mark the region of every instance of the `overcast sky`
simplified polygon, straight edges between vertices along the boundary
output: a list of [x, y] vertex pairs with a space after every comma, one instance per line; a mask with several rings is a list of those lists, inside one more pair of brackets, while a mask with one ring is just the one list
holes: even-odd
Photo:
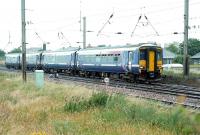
[[[95, 46], [99, 44], [116, 45], [122, 45], [128, 43], [134, 43], [151, 41], [155, 41], [161, 43], [166, 43], [176, 41], [181, 42], [183, 39], [183, 28], [184, 0], [80, 0], [26, 0], [26, 18], [27, 26], [26, 24], [27, 42], [27, 48], [32, 47], [41, 47], [43, 42], [47, 42], [51, 43], [47, 47], [54, 50], [62, 47], [73, 46], [82, 46], [82, 44], [76, 42], [82, 42], [82, 32], [80, 32], [80, 8], [82, 12], [82, 17], [86, 15], [87, 23], [87, 30], [92, 31], [87, 33], [87, 43]], [[21, 46], [21, 0], [0, 0], [0, 16], [1, 20], [0, 27], [0, 48], [7, 51], [13, 48]], [[188, 37], [199, 38], [200, 36], [200, 28], [197, 27], [200, 25], [200, 0], [190, 0], [190, 13], [189, 18], [191, 29]], [[146, 14], [150, 23], [148, 23], [143, 16], [131, 37], [132, 32], [137, 23], [138, 19], [141, 14]], [[98, 36], [97, 35], [98, 31], [102, 28], [104, 23], [108, 20], [111, 14], [114, 16], [110, 19], [110, 23], [105, 26]], [[181, 33], [176, 35], [171, 34], [175, 31]], [[123, 34], [115, 34], [120, 31]], [[155, 35], [157, 30], [159, 36]], [[195, 24], [197, 28], [192, 28]], [[9, 41], [9, 32], [10, 34], [10, 44]]]

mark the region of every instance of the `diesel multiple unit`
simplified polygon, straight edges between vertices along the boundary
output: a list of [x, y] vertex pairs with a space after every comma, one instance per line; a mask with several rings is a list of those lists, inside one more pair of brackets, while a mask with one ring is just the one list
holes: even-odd
[[[63, 73], [67, 73], [72, 75], [89, 76], [93, 76], [118, 78], [130, 80], [145, 80], [147, 81], [152, 80], [156, 80], [161, 78], [162, 66], [162, 48], [155, 44], [145, 43], [141, 44], [129, 46], [107, 47], [101, 47], [82, 49], [76, 49], [68, 51], [56, 52], [44, 52], [28, 54], [26, 56], [26, 60], [27, 70], [32, 70], [41, 69], [47, 72], [56, 73], [54, 72]], [[6, 54], [6, 67], [11, 68], [20, 69], [22, 61], [22, 54]]]

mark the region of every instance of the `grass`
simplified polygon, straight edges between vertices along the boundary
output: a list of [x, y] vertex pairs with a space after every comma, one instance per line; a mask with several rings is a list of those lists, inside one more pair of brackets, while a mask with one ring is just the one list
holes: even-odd
[[[164, 72], [163, 70], [163, 75], [165, 75], [180, 79], [183, 78], [183, 73], [181, 72], [177, 72], [173, 70], [165, 70]], [[190, 79], [200, 79], [200, 73], [189, 72], [191, 73], [189, 75]]]
[[0, 66], [5, 66], [5, 58], [1, 58], [0, 56]]
[[197, 87], [200, 87], [200, 82], [199, 84], [200, 78], [200, 73], [198, 73], [190, 72], [189, 77], [189, 79], [184, 79], [183, 74], [182, 72], [178, 72], [171, 70], [166, 70], [164, 71], [163, 72], [163, 76], [166, 76], [164, 80], [165, 84], [166, 82], [170, 83], [179, 84], [189, 85]]
[[66, 83], [54, 83], [46, 81], [44, 88], [40, 89], [36, 88], [33, 81], [29, 78], [28, 83], [23, 84], [19, 75], [0, 73], [0, 99], [0, 135], [19, 135], [34, 135], [38, 134], [45, 135], [74, 135], [78, 134], [85, 135], [120, 135], [124, 134], [129, 135], [147, 135], [152, 134], [152, 135], [195, 134], [200, 134], [200, 114], [191, 113], [182, 107], [166, 108], [157, 103], [147, 101], [124, 96], [116, 94], [108, 94], [104, 92], [98, 92], [84, 87]]
[[73, 97], [72, 100], [71, 100], [65, 104], [64, 109], [64, 111], [71, 112], [78, 112], [89, 109], [89, 108], [100, 107], [105, 107], [107, 103], [109, 96], [107, 93], [103, 92], [101, 93], [96, 93], [91, 96], [88, 100], [83, 98], [77, 97]]
[[190, 68], [200, 68], [200, 64], [192, 64], [194, 65], [190, 65]]

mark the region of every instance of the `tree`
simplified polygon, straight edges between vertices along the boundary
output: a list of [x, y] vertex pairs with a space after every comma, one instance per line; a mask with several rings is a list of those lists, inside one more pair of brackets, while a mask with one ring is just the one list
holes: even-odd
[[179, 43], [178, 42], [174, 42], [167, 45], [169, 46], [165, 48], [167, 49], [167, 50], [176, 54], [179, 54], [180, 50], [179, 49]]
[[174, 58], [173, 63], [178, 63], [183, 64], [183, 55], [178, 55]]
[[20, 47], [16, 48], [15, 48], [8, 53], [21, 53], [22, 51]]
[[5, 52], [4, 51], [0, 49], [0, 56], [1, 58], [5, 56]]
[[[200, 52], [200, 40], [192, 38], [188, 40], [188, 53], [191, 57], [192, 56]], [[183, 55], [183, 43], [180, 44], [180, 49]]]

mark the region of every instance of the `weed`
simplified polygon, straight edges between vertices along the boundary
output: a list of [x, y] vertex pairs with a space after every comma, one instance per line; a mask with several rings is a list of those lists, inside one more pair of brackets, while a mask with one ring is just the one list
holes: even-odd
[[0, 129], [0, 133], [1, 135], [6, 134], [7, 134], [7, 133], [10, 129], [10, 124], [12, 123], [9, 122], [11, 113], [10, 107], [9, 109], [6, 105], [7, 104], [4, 104], [0, 103], [0, 126], [1, 124]]
[[96, 93], [91, 96], [88, 100], [83, 98], [77, 97], [72, 97], [72, 99], [64, 105], [64, 111], [71, 112], [79, 112], [83, 110], [85, 110], [89, 108], [96, 107], [105, 107], [108, 99], [109, 97], [109, 95], [103, 92], [104, 93], [99, 92], [101, 93]]
[[61, 135], [66, 135], [70, 133], [75, 133], [75, 124], [71, 122], [67, 121], [63, 121], [59, 120], [57, 121], [53, 121], [53, 125], [55, 129], [56, 133], [56, 134]]
[[107, 103], [107, 101], [109, 97], [109, 95], [108, 94], [104, 92], [99, 92], [101, 93], [96, 93], [92, 95], [93, 96], [89, 99], [88, 104], [89, 102], [89, 106], [99, 107], [103, 106], [101, 107], [105, 107]]
[[0, 85], [3, 86], [0, 90], [0, 134], [21, 134], [23, 135], [28, 134], [33, 131], [44, 131], [49, 134], [56, 134], [60, 135], [71, 134], [125, 134], [130, 135], [135, 133], [140, 134], [200, 134], [200, 115], [198, 114], [189, 113], [187, 110], [180, 107], [171, 108], [167, 108], [159, 106], [155, 103], [144, 102], [138, 99], [128, 98], [124, 96], [116, 94], [110, 95], [102, 92], [91, 94], [93, 90], [89, 90], [83, 87], [73, 86], [75, 85], [56, 84], [49, 82], [46, 83], [44, 88], [40, 90], [36, 89], [34, 82], [29, 80], [26, 84], [22, 83], [21, 78], [18, 77], [12, 78], [12, 75], [0, 74]]
[[43, 111], [38, 112], [38, 121], [39, 123], [43, 123], [47, 122], [48, 118], [48, 114], [45, 110], [41, 110]]
[[8, 101], [15, 105], [17, 103], [18, 99], [16, 97], [10, 96], [7, 92], [3, 92], [5, 93], [1, 95], [3, 96], [0, 96], [0, 103], [3, 102]]

